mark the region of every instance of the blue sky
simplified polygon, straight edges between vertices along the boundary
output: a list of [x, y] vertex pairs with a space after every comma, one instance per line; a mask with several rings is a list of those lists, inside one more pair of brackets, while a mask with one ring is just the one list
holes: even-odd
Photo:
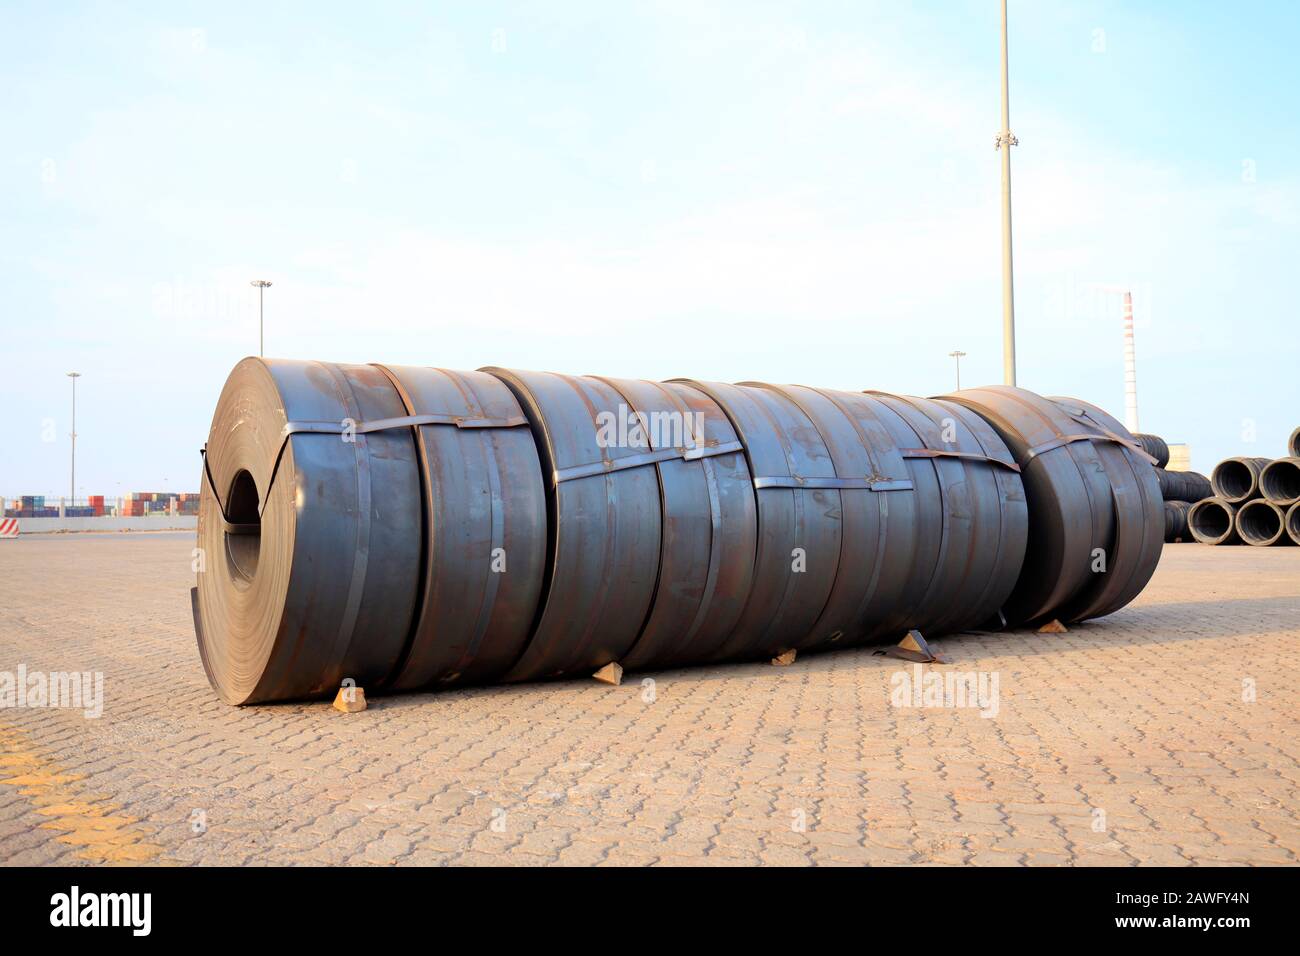
[[[964, 384], [1000, 381], [997, 2], [587, 4], [555, 1], [505, 4], [4, 4], [1, 13], [0, 265], [6, 440], [0, 444], [0, 495], [68, 492], [69, 369], [78, 369], [78, 494], [198, 489], [200, 447], [228, 369], [257, 348], [256, 277], [267, 277], [267, 355], [473, 368], [489, 364], [625, 376], [751, 379], [932, 394], [952, 388], [952, 348], [965, 349]], [[1124, 410], [1119, 288], [1132, 288], [1136, 304], [1141, 426], [1191, 446], [1199, 470], [1230, 454], [1279, 455], [1300, 414], [1293, 280], [1300, 241], [1300, 82], [1292, 45], [1300, 27], [1297, 4], [1010, 2], [1019, 368], [1021, 385]]]

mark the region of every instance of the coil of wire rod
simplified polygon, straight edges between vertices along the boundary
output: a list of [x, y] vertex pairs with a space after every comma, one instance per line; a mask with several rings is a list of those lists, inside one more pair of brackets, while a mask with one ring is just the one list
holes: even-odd
[[1168, 445], [1164, 439], [1157, 435], [1146, 433], [1133, 433], [1132, 437], [1140, 445], [1147, 455], [1154, 459], [1157, 467], [1163, 469], [1168, 465], [1170, 458], [1170, 453]]
[[1233, 545], [1242, 543], [1235, 522], [1235, 515], [1239, 506], [1217, 496], [1196, 502], [1188, 512], [1188, 525], [1190, 533], [1200, 543], [1211, 545]]
[[1162, 496], [1165, 501], [1185, 501], [1194, 502], [1214, 495], [1209, 479], [1199, 473], [1193, 472], [1169, 471], [1164, 468], [1157, 468], [1155, 473], [1159, 484]]
[[1211, 482], [1215, 496], [1233, 504], [1241, 504], [1260, 495], [1259, 479], [1262, 471], [1270, 463], [1270, 459], [1258, 457], [1233, 457], [1225, 460], [1216, 465], [1211, 475]]
[[1258, 481], [1259, 491], [1263, 497], [1280, 506], [1288, 506], [1300, 500], [1300, 457], [1288, 457], [1271, 461], [1260, 470]]
[[1264, 498], [1255, 498], [1246, 502], [1237, 510], [1234, 521], [1237, 532], [1242, 541], [1249, 545], [1256, 546], [1289, 545], [1293, 543], [1287, 532], [1285, 510], [1274, 502]]
[[1164, 514], [1165, 526], [1164, 539], [1165, 543], [1169, 543], [1192, 540], [1188, 525], [1188, 513], [1192, 506], [1192, 502], [1172, 500], [1165, 500], [1164, 505]]

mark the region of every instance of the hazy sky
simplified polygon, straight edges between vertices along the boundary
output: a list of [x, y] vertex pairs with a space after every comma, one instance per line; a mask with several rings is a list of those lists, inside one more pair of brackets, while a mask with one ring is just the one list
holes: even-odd
[[[198, 489], [201, 447], [224, 376], [257, 347], [256, 278], [267, 278], [267, 355], [473, 368], [488, 364], [623, 376], [751, 379], [931, 394], [953, 387], [952, 348], [965, 349], [964, 383], [1000, 381], [997, 0], [821, 3], [689, 3], [55, 4], [5, 2], [0, 10], [0, 269], [5, 441], [0, 444], [0, 495], [68, 493], [69, 369], [78, 369], [78, 494]], [[1119, 288], [1132, 288], [1137, 306], [1138, 382], [1142, 428], [1192, 445], [1193, 465], [1203, 471], [1228, 454], [1278, 455], [1300, 416], [1295, 279], [1300, 242], [1300, 4], [1011, 0], [1011, 51], [1020, 384], [1124, 409]]]

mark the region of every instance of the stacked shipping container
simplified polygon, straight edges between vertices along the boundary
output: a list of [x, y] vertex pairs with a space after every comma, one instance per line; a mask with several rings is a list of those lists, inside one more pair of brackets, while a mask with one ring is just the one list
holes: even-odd
[[[64, 517], [102, 517], [108, 515], [139, 517], [149, 514], [163, 514], [169, 512], [174, 501], [177, 513], [184, 515], [198, 515], [199, 493], [134, 492], [124, 495], [118, 508], [106, 503], [106, 497], [102, 495], [88, 496], [86, 505], [66, 505], [63, 510]], [[17, 501], [18, 507], [8, 507], [4, 509], [4, 517], [16, 518], [60, 517], [60, 510], [57, 503], [47, 504], [47, 496], [21, 496]]]

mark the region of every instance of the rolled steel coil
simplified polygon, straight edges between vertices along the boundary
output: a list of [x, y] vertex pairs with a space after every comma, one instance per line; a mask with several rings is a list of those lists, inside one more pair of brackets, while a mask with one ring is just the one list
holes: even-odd
[[[420, 490], [416, 445], [409, 430], [344, 434], [339, 423], [378, 421], [406, 414], [385, 372], [368, 366], [246, 359], [233, 370], [218, 402], [207, 447], [197, 535], [199, 568], [195, 614], [201, 658], [211, 683], [223, 699], [236, 705], [327, 694], [347, 678], [367, 687], [388, 679], [404, 655], [420, 569]], [[287, 431], [292, 424], [327, 422], [335, 432]]]
[[744, 448], [755, 491], [757, 526], [753, 584], [742, 614], [730, 636], [717, 651], [716, 658], [751, 658], [805, 647], [829, 638], [833, 630], [816, 631], [837, 579], [842, 547], [843, 523], [832, 458], [819, 432], [798, 405], [778, 390], [757, 386], [693, 381], [683, 382], [705, 393], [723, 409]]
[[1269, 462], [1259, 473], [1258, 484], [1261, 496], [1280, 506], [1288, 506], [1300, 501], [1300, 457], [1286, 457]]
[[1216, 465], [1211, 475], [1211, 482], [1215, 497], [1221, 498], [1229, 503], [1238, 504], [1260, 496], [1259, 479], [1260, 473], [1270, 462], [1268, 458], [1252, 457], [1233, 457], [1225, 460]]
[[1300, 501], [1287, 508], [1285, 524], [1287, 534], [1296, 545], [1300, 545]]
[[1163, 545], [1163, 507], [1151, 459], [1118, 421], [1094, 406], [1068, 399], [1049, 399], [1015, 387], [991, 386], [957, 392], [948, 398], [979, 413], [999, 433], [1020, 464], [1028, 503], [1030, 532], [1023, 572], [1001, 612], [1009, 627], [1055, 618], [1067, 623], [1111, 613], [1135, 597], [1153, 574]]
[[1194, 502], [1214, 495], [1209, 478], [1195, 472], [1170, 471], [1164, 468], [1157, 468], [1155, 472], [1164, 501], [1183, 501]]
[[[537, 449], [518, 402], [502, 383], [486, 373], [382, 365], [410, 416], [431, 416], [439, 420], [413, 428], [420, 461], [422, 562], [416, 613], [407, 655], [392, 679], [393, 689], [407, 690], [500, 679], [515, 663], [529, 636], [546, 566], [546, 508]], [[394, 489], [385, 489], [385, 500], [403, 506]], [[451, 415], [453, 425], [440, 419]]]
[[1169, 543], [1192, 540], [1188, 525], [1188, 513], [1192, 507], [1193, 502], [1166, 500], [1164, 504], [1165, 534], [1164, 539], [1165, 543]]
[[1155, 459], [1156, 466], [1162, 469], [1168, 466], [1170, 456], [1169, 448], [1165, 440], [1157, 435], [1145, 433], [1133, 433], [1132, 437], [1151, 458]]
[[579, 671], [589, 671], [620, 659], [635, 644], [653, 600], [661, 550], [662, 520], [656, 471], [642, 462], [648, 450], [629, 443], [601, 441], [602, 420], [617, 420], [626, 401], [614, 386], [598, 379], [549, 373], [489, 368], [517, 397], [536, 437], [548, 494], [548, 559], [544, 593], [533, 633], [521, 657], [504, 678], [511, 681], [559, 677]]
[[642, 431], [636, 446], [652, 454], [683, 446], [688, 457], [665, 458], [654, 463], [660, 489], [662, 534], [657, 589], [639, 636], [618, 662], [629, 670], [668, 666], [716, 658], [727, 638], [731, 635], [752, 591], [757, 534], [756, 511], [751, 475], [734, 429], [717, 404], [702, 391], [689, 385], [609, 378], [602, 380], [620, 393]]
[[995, 387], [931, 399], [755, 383], [653, 382], [491, 368], [470, 372], [388, 365], [343, 365], [253, 358], [236, 365], [219, 400], [205, 454], [198, 534], [200, 574], [192, 599], [202, 666], [223, 700], [240, 704], [330, 695], [348, 680], [377, 692], [563, 677], [617, 662], [626, 668], [664, 667], [897, 639], [911, 627], [935, 634], [1056, 617], [1072, 621], [1114, 611], [1142, 588], [1159, 553], [1158, 488], [1147, 458], [1118, 423], [1093, 406]]
[[975, 412], [950, 400], [932, 400], [868, 392], [879, 406], [878, 417], [887, 425], [906, 461], [915, 492], [918, 513], [910, 585], [898, 607], [902, 615], [886, 624], [896, 630], [900, 622], [923, 631], [961, 630], [976, 627], [1002, 627], [999, 614], [1019, 579], [1028, 542], [1028, 508], [1019, 468], [1002, 437]]
[[1198, 542], [1210, 545], [1232, 545], [1242, 543], [1235, 524], [1235, 516], [1238, 506], [1222, 498], [1214, 497], [1195, 502], [1187, 515], [1189, 531]]
[[1264, 498], [1255, 498], [1243, 504], [1238, 510], [1235, 517], [1236, 530], [1241, 539], [1247, 544], [1255, 546], [1289, 545], [1293, 543], [1287, 532], [1285, 511], [1275, 503]]

